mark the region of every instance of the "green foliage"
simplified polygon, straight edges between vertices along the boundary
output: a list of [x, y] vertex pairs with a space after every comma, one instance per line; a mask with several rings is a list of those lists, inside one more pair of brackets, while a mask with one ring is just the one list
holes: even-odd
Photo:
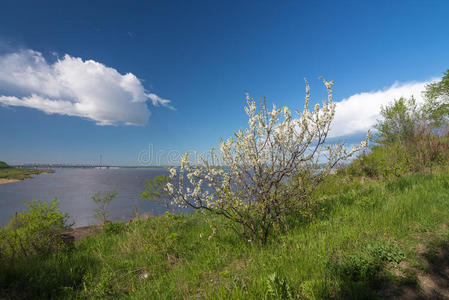
[[61, 233], [70, 227], [67, 224], [68, 214], [59, 211], [57, 198], [55, 198], [49, 203], [39, 200], [33, 200], [25, 203], [29, 209], [15, 215], [1, 232], [3, 236], [2, 245], [4, 257], [9, 260], [16, 260], [35, 255], [45, 255], [54, 251], [60, 249], [64, 246], [63, 240]]
[[122, 222], [110, 222], [105, 225], [103, 229], [105, 233], [110, 234], [120, 234], [126, 231], [127, 229], [126, 224]]
[[381, 108], [381, 113], [382, 119], [378, 121], [375, 127], [378, 131], [377, 138], [377, 142], [384, 144], [396, 142], [402, 143], [411, 141], [415, 136], [417, 127], [421, 119], [420, 112], [417, 107], [416, 102], [414, 98], [406, 99], [401, 97], [400, 99], [396, 100], [391, 104]]
[[9, 168], [11, 167], [6, 163], [2, 161], [0, 161], [0, 169], [4, 169]]
[[406, 258], [405, 254], [400, 248], [397, 244], [386, 241], [378, 241], [373, 244], [369, 244], [366, 249], [367, 253], [376, 260], [386, 263], [394, 263], [398, 264]]
[[272, 273], [274, 274], [270, 274], [266, 282], [267, 286], [267, 293], [268, 299], [297, 299], [296, 294], [292, 288], [291, 288], [286, 279], [278, 275], [278, 273]]
[[382, 118], [375, 126], [378, 131], [375, 140], [376, 143], [368, 152], [361, 155], [340, 173], [345, 173], [352, 176], [383, 177], [398, 177], [408, 173], [429, 171], [433, 168], [446, 165], [449, 160], [449, 132], [441, 126], [441, 122], [437, 122], [429, 113], [429, 102], [422, 107], [418, 107], [414, 99], [408, 99], [400, 98], [389, 105], [381, 108], [381, 114]]
[[92, 197], [93, 202], [97, 205], [97, 207], [94, 211], [94, 216], [100, 221], [104, 223], [108, 220], [109, 215], [108, 208], [109, 203], [117, 196], [117, 192], [113, 191], [107, 191], [103, 193], [103, 198], [102, 195], [101, 197], [102, 193], [100, 191], [95, 193]]
[[424, 108], [424, 110], [431, 121], [432, 120], [437, 126], [441, 126], [444, 123], [448, 121], [449, 111], [449, 69], [444, 74], [441, 81], [436, 82], [428, 84], [425, 91], [426, 102]]
[[423, 119], [421, 111], [417, 106], [414, 98], [407, 99], [400, 98], [389, 105], [381, 108], [381, 113], [382, 119], [378, 121], [375, 127], [378, 131], [375, 137], [376, 144], [368, 151], [361, 155], [341, 172], [351, 176], [384, 177], [397, 177], [415, 171], [421, 171], [431, 163], [427, 160], [423, 161], [422, 152], [427, 150], [422, 147], [418, 147], [417, 142], [425, 136], [421, 133]]
[[414, 159], [409, 151], [405, 151], [406, 149], [398, 143], [379, 146], [372, 146], [369, 153], [364, 153], [344, 169], [340, 170], [340, 173], [345, 173], [351, 176], [365, 176], [373, 178], [384, 177], [398, 177], [413, 171], [417, 171], [418, 165], [414, 163]]
[[343, 299], [365, 299], [376, 298], [376, 292], [388, 278], [386, 271], [387, 264], [398, 264], [405, 259], [405, 254], [396, 244], [380, 240], [365, 246], [353, 253], [349, 253], [335, 261], [331, 261], [330, 267], [333, 271], [340, 279], [344, 284], [341, 289], [341, 295]]
[[428, 84], [426, 87], [425, 96], [428, 98], [433, 99], [443, 97], [448, 98], [449, 96], [449, 68], [443, 75], [442, 80], [438, 82]]
[[164, 186], [166, 185], [170, 178], [166, 175], [158, 175], [149, 180], [146, 181], [145, 190], [145, 191], [141, 193], [141, 198], [149, 200], [153, 200], [155, 198], [159, 198], [163, 196], [166, 196], [167, 194], [164, 190]]
[[349, 165], [338, 171], [343, 174], [351, 176], [364, 176], [373, 178], [386, 177], [399, 177], [409, 173], [424, 172], [428, 172], [433, 169], [446, 166], [449, 159], [449, 141], [445, 138], [432, 135], [417, 135], [411, 143], [402, 144], [395, 142], [383, 145], [376, 145], [371, 147], [370, 151], [361, 155]]
[[0, 179], [14, 179], [21, 180], [30, 178], [35, 175], [42, 173], [52, 173], [55, 171], [49, 170], [33, 169], [15, 168], [11, 167], [7, 168], [1, 168], [0, 166]]
[[160, 203], [165, 206], [168, 211], [172, 210], [174, 209], [170, 203], [170, 198], [168, 193], [165, 189], [166, 184], [169, 182], [170, 178], [166, 175], [158, 175], [149, 180], [146, 181], [145, 188], [144, 192], [141, 193], [141, 198], [146, 200]]

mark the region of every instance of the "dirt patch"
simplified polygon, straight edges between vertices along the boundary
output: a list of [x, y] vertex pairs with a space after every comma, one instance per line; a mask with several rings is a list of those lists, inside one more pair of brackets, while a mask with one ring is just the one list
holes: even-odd
[[62, 234], [63, 238], [66, 243], [71, 243], [75, 241], [78, 241], [89, 235], [97, 232], [101, 230], [103, 226], [99, 225], [94, 225], [96, 226], [86, 226], [82, 227], [74, 228], [63, 233]]
[[449, 299], [449, 245], [445, 248], [441, 249], [435, 254], [431, 256], [424, 254], [424, 264], [426, 267], [426, 271], [417, 271], [416, 274], [417, 284], [412, 286], [404, 286], [396, 288], [390, 288], [382, 294], [385, 298], [394, 299]]

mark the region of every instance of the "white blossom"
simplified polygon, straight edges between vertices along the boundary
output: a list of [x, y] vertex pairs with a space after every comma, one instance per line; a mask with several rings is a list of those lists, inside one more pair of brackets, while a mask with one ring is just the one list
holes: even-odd
[[[321, 106], [316, 104], [313, 110], [309, 112], [310, 88], [306, 80], [306, 97], [303, 112], [296, 110], [294, 115], [288, 107], [277, 109], [274, 104], [270, 111], [262, 100], [257, 110], [256, 101], [247, 95], [247, 105], [245, 109], [248, 116], [248, 128], [236, 132], [234, 136], [220, 142], [219, 151], [210, 150], [210, 159], [213, 164], [201, 157], [199, 165], [192, 168], [187, 152], [181, 159], [179, 173], [174, 169], [170, 169], [170, 177], [177, 182], [167, 184], [166, 188], [173, 197], [175, 203], [180, 206], [207, 209], [222, 215], [241, 225], [244, 235], [260, 240], [259, 232], [269, 232], [269, 227], [280, 220], [279, 215], [306, 201], [317, 184], [335, 168], [339, 162], [346, 159], [367, 146], [368, 138], [357, 146], [348, 151], [343, 144], [326, 144], [326, 138], [335, 114], [335, 104], [332, 97], [333, 81], [323, 81], [328, 91], [328, 96]], [[216, 168], [213, 163], [221, 161], [225, 169]], [[258, 216], [264, 216], [265, 224], [257, 224]]]

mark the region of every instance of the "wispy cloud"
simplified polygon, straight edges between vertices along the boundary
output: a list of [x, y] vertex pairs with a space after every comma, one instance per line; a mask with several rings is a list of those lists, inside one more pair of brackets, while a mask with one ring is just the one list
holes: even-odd
[[422, 103], [424, 99], [422, 93], [425, 89], [426, 85], [435, 79], [423, 82], [394, 83], [391, 87], [376, 91], [359, 93], [344, 99], [336, 104], [336, 112], [329, 137], [338, 137], [351, 135], [367, 131], [372, 128], [380, 117], [380, 111], [381, 107], [387, 105], [397, 98], [404, 97], [408, 98], [413, 95], [418, 103]]
[[157, 94], [147, 92], [138, 78], [131, 73], [122, 75], [116, 69], [108, 67], [101, 63], [91, 60], [85, 60], [67, 55], [52, 64], [47, 62], [40, 52], [30, 50], [21, 51], [0, 56], [0, 104], [8, 106], [21, 106], [37, 109], [49, 114], [59, 114], [87, 118], [93, 120], [99, 125], [115, 125], [119, 124], [132, 125], [144, 125], [148, 120], [151, 114], [147, 104], [148, 99], [155, 106], [164, 106], [173, 110], [170, 100], [160, 98]]

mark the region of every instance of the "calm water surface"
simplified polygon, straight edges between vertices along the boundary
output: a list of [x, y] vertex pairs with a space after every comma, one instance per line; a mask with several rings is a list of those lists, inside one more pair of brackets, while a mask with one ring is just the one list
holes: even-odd
[[68, 213], [76, 226], [83, 226], [97, 223], [93, 216], [93, 211], [96, 206], [91, 199], [95, 192], [100, 191], [116, 190], [119, 195], [109, 204], [110, 220], [127, 220], [133, 217], [136, 208], [142, 213], [157, 215], [164, 213], [165, 209], [162, 205], [140, 199], [140, 193], [144, 191], [145, 180], [149, 179], [162, 174], [168, 174], [166, 169], [138, 169], [134, 168], [124, 169], [83, 169], [79, 168], [65, 169], [55, 168], [56, 173], [38, 175], [32, 179], [6, 184], [0, 184], [0, 226], [4, 226], [14, 214], [26, 208], [22, 200], [28, 201], [34, 199], [48, 200], [58, 197], [60, 210]]

